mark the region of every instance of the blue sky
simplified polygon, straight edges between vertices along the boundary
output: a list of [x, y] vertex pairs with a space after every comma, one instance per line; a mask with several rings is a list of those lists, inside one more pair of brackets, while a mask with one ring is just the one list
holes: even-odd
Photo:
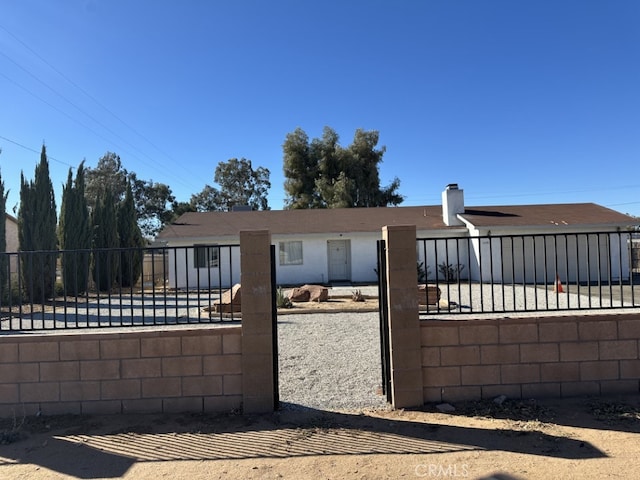
[[49, 153], [52, 179], [59, 198], [68, 170], [84, 160], [92, 168], [106, 151], [119, 153], [125, 168], [136, 172], [139, 178], [169, 184], [178, 200], [186, 201], [212, 180], [217, 163], [242, 156], [271, 171], [270, 208], [283, 209], [282, 145], [286, 134], [301, 126], [311, 138], [320, 136], [325, 125], [333, 127], [348, 146], [356, 129], [378, 130], [386, 151], [379, 175], [384, 186], [397, 176], [406, 205], [439, 204], [441, 191], [448, 183], [459, 183], [468, 205], [592, 202], [640, 216], [640, 3], [636, 0], [410, 0], [235, 1], [193, 0], [22, 0], [3, 2], [0, 11], [0, 164], [2, 177], [9, 191], [8, 212], [18, 203], [20, 171], [32, 179], [43, 140]]

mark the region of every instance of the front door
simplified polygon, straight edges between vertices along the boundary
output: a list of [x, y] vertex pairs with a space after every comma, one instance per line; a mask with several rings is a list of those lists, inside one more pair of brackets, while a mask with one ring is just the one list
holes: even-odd
[[332, 240], [327, 242], [328, 248], [328, 278], [329, 282], [340, 281], [351, 281], [350, 240]]

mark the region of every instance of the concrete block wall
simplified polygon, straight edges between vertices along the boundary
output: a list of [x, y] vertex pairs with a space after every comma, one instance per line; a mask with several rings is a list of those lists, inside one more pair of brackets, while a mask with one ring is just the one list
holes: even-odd
[[192, 329], [175, 329], [163, 331], [138, 331], [58, 334], [54, 333], [0, 336], [0, 416], [7, 417], [37, 414], [85, 414], [191, 412], [225, 412], [242, 407], [242, 328], [238, 326], [230, 327], [200, 326]]
[[640, 389], [640, 315], [630, 313], [618, 315], [593, 315], [510, 319], [426, 320], [421, 322], [421, 352], [424, 402], [475, 400], [504, 394], [512, 398], [560, 397], [628, 393], [638, 393]]
[[131, 329], [124, 331], [54, 331], [0, 336], [0, 417], [31, 415], [39, 412], [46, 415], [61, 414], [159, 413], [168, 412], [226, 412], [241, 408], [244, 413], [261, 413], [275, 409], [275, 354], [273, 342], [270, 233], [266, 231], [240, 232], [240, 243], [243, 296], [242, 325], [228, 326], [202, 324], [192, 326], [158, 327], [154, 330]]
[[387, 295], [388, 303], [390, 365], [391, 375], [391, 403], [396, 408], [416, 407], [422, 404], [422, 375], [420, 361], [421, 350], [420, 337], [420, 325], [418, 311], [418, 299], [416, 295], [416, 249], [415, 244], [416, 226], [395, 225], [382, 227], [382, 236], [386, 246]]
[[278, 355], [274, 348], [273, 338], [276, 334], [272, 320], [272, 299], [273, 293], [271, 279], [271, 236], [269, 231], [240, 231], [242, 302], [242, 321], [243, 327], [242, 342], [243, 354], [242, 358], [243, 378], [242, 384], [243, 396], [243, 412], [248, 413], [270, 413], [276, 408], [275, 373], [274, 356]]

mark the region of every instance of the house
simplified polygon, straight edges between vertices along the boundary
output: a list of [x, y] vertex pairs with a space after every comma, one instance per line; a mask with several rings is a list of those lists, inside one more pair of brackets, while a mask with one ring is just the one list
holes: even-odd
[[[468, 207], [464, 203], [463, 190], [452, 184], [442, 193], [443, 205], [423, 206], [335, 209], [210, 212], [187, 212], [165, 228], [157, 237], [169, 247], [188, 247], [170, 256], [171, 286], [198, 285], [206, 287], [220, 277], [209, 273], [228, 264], [239, 265], [239, 259], [203, 258], [203, 246], [239, 244], [239, 231], [250, 230], [269, 230], [276, 249], [276, 278], [279, 285], [292, 285], [308, 283], [327, 284], [340, 282], [363, 283], [376, 281], [377, 252], [376, 241], [382, 238], [382, 226], [415, 225], [418, 238], [442, 239], [429, 251], [418, 250], [418, 259], [432, 266], [438, 254], [442, 259], [445, 251], [453, 257], [464, 259], [466, 278], [472, 280], [485, 280], [490, 271], [494, 280], [514, 281], [527, 280], [523, 260], [512, 254], [513, 242], [530, 240], [504, 240], [501, 235], [530, 235], [533, 246], [545, 240], [542, 236], [562, 233], [585, 234], [587, 242], [595, 241], [587, 234], [599, 232], [628, 232], [628, 227], [637, 223], [637, 219], [592, 203], [570, 204]], [[509, 264], [515, 268], [503, 269], [508, 273], [498, 277], [486, 265]], [[619, 268], [618, 277], [629, 276], [629, 268]], [[223, 250], [207, 249], [219, 256]], [[627, 251], [617, 253], [629, 257]], [[438, 275], [433, 269], [429, 275]], [[462, 243], [454, 239], [466, 239]]]

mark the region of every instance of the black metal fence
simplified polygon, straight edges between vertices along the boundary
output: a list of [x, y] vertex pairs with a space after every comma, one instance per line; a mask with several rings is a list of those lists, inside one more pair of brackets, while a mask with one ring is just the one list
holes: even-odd
[[103, 328], [224, 322], [238, 322], [240, 318], [240, 300], [232, 287], [240, 282], [240, 245], [198, 245], [193, 247], [169, 247], [122, 249], [104, 249], [0, 253], [0, 332], [17, 332], [38, 330]]
[[598, 232], [594, 233], [571, 233], [551, 235], [512, 235], [446, 238], [421, 238], [417, 240], [418, 266], [418, 282], [427, 285], [419, 294], [422, 314], [503, 313], [513, 312], [633, 308], [640, 306], [640, 283], [636, 285], [632, 265], [634, 255], [630, 232]]

